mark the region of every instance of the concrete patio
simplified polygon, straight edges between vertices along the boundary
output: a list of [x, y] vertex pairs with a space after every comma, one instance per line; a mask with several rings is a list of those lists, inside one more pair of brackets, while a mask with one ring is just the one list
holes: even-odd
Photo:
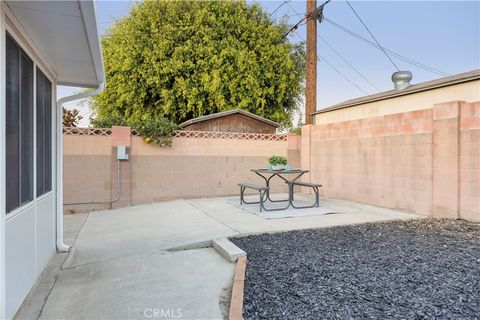
[[138, 319], [155, 318], [214, 319], [222, 319], [227, 314], [230, 288], [235, 266], [220, 256], [209, 244], [212, 239], [267, 232], [273, 232], [402, 219], [412, 219], [421, 217], [413, 214], [333, 199], [321, 199], [322, 205], [334, 210], [335, 214], [268, 220], [233, 206], [227, 202], [228, 198], [206, 198], [200, 199], [178, 200], [137, 206], [107, 211], [99, 211], [86, 214], [65, 214], [65, 241], [73, 246], [69, 254], [56, 254], [16, 315], [16, 319]]

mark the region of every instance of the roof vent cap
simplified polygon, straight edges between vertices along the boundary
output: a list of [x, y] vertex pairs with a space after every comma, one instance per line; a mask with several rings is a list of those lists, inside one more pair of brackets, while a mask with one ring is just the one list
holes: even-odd
[[412, 79], [412, 73], [409, 71], [400, 71], [393, 73], [391, 78], [394, 84], [394, 89], [397, 90], [402, 90], [410, 86], [410, 82]]

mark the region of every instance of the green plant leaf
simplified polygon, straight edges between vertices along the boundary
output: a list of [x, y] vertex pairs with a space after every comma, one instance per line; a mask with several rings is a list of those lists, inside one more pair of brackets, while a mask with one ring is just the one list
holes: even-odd
[[257, 3], [248, 4], [244, 1], [159, 1], [147, 0], [133, 4], [130, 14], [112, 25], [102, 40], [102, 45], [107, 85], [103, 93], [94, 97], [91, 106], [94, 112], [92, 124], [105, 126], [109, 124], [130, 123], [152, 118], [162, 117], [178, 124], [195, 117], [233, 109], [240, 108], [280, 123], [285, 128], [291, 128], [293, 114], [301, 102], [305, 72], [305, 54], [302, 44], [295, 45], [281, 38], [288, 28], [285, 21], [277, 22], [271, 20]]

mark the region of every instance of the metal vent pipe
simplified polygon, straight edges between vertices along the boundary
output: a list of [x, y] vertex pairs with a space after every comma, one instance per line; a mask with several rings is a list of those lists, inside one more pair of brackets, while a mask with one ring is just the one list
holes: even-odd
[[410, 82], [412, 79], [412, 73], [409, 71], [399, 71], [394, 73], [393, 73], [391, 78], [394, 84], [394, 89], [397, 90], [401, 90], [405, 89], [411, 85]]

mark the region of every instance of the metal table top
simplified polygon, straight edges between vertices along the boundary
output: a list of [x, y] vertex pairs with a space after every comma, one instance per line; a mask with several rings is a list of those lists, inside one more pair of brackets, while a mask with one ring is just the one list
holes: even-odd
[[268, 168], [261, 168], [259, 169], [252, 169], [253, 172], [261, 173], [280, 174], [294, 174], [303, 173], [301, 174], [307, 173], [310, 171], [296, 168], [288, 170], [284, 169], [280, 170], [272, 170]]

